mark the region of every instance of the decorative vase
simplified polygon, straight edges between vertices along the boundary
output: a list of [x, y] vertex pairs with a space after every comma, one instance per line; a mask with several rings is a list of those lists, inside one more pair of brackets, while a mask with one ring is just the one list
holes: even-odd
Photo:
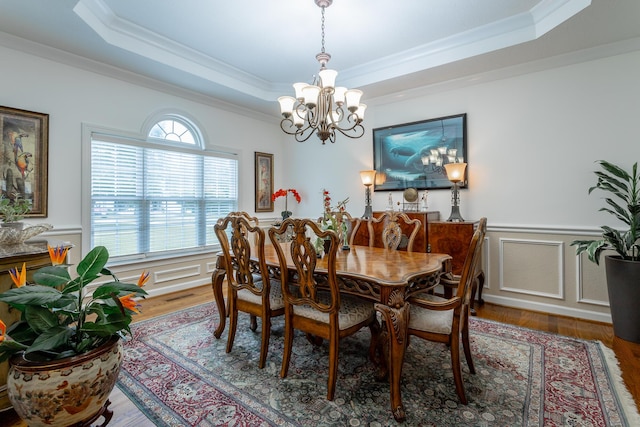
[[108, 398], [116, 383], [123, 358], [122, 344], [117, 336], [103, 345], [82, 355], [52, 361], [38, 362], [26, 360], [21, 352], [10, 358], [10, 367], [7, 382], [7, 392], [14, 409], [21, 419], [30, 426], [54, 426], [89, 425], [101, 417], [105, 418], [104, 426], [109, 422], [113, 414], [109, 408], [110, 402]]
[[637, 302], [640, 298], [640, 262], [625, 260], [618, 256], [609, 255], [605, 257], [605, 267], [610, 308], [614, 333], [614, 335], [625, 340], [636, 343], [640, 343], [640, 310], [638, 310]]
[[282, 220], [284, 220], [288, 218], [292, 215], [292, 212], [287, 210], [281, 212]]

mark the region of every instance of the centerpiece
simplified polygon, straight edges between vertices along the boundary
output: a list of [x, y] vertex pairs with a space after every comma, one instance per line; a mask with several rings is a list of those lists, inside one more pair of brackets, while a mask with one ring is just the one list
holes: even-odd
[[[107, 422], [111, 418], [108, 397], [116, 382], [122, 360], [122, 346], [119, 339], [130, 333], [132, 315], [139, 312], [135, 298], [148, 295], [142, 288], [149, 278], [149, 274], [143, 271], [136, 284], [122, 283], [106, 266], [109, 256], [106, 247], [97, 246], [84, 257], [76, 268], [77, 277], [71, 278], [68, 265], [64, 264], [68, 248], [48, 247], [52, 265], [38, 270], [33, 275], [33, 283], [27, 283], [27, 267], [9, 269], [9, 273], [16, 287], [0, 294], [0, 300], [22, 313], [21, 320], [9, 327], [0, 320], [0, 362], [9, 360], [9, 373], [7, 381], [7, 392], [15, 411], [30, 426], [64, 426], [89, 423], [103, 416]], [[87, 288], [95, 279], [108, 277], [112, 278], [99, 285], [90, 293]]]
[[350, 217], [346, 210], [346, 205], [349, 201], [349, 197], [339, 202], [333, 207], [331, 207], [331, 200], [330, 192], [325, 189], [322, 190], [323, 200], [323, 205], [324, 209], [322, 218], [320, 220], [322, 230], [331, 230], [335, 231], [342, 242], [342, 250], [349, 250], [348, 238], [348, 234], [350, 223], [349, 221]]
[[301, 197], [299, 193], [294, 189], [280, 189], [272, 194], [272, 201], [274, 201], [278, 198], [284, 196], [285, 198], [285, 210], [281, 212], [282, 220], [286, 219], [292, 215], [292, 212], [288, 210], [288, 194], [291, 193], [298, 204], [301, 202]]

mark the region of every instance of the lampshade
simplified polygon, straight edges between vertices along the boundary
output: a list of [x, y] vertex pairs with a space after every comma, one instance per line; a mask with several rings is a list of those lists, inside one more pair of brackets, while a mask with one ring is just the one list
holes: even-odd
[[455, 183], [460, 182], [464, 180], [464, 176], [467, 164], [465, 163], [448, 163], [444, 165], [447, 176], [450, 181]]
[[368, 186], [372, 185], [374, 183], [376, 172], [375, 170], [366, 170], [364, 171], [360, 171], [360, 175], [363, 185]]

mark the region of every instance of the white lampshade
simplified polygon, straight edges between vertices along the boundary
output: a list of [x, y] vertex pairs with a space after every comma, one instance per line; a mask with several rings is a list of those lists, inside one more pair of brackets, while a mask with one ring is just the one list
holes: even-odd
[[367, 107], [367, 105], [365, 104], [360, 104], [355, 112], [358, 118], [358, 121], [362, 121], [364, 118], [365, 111]]
[[302, 115], [298, 114], [300, 112], [298, 111], [294, 111], [292, 115], [293, 121], [295, 126], [299, 128], [303, 126], [306, 115], [307, 110], [306, 109], [302, 111]]
[[444, 165], [447, 174], [447, 178], [452, 182], [456, 183], [464, 180], [464, 176], [467, 164], [465, 163], [449, 163]]
[[304, 104], [309, 108], [314, 108], [317, 104], [318, 96], [320, 92], [320, 87], [313, 85], [308, 85], [303, 88]]
[[303, 102], [304, 98], [303, 94], [303, 90], [307, 85], [308, 87], [308, 83], [298, 82], [299, 83], [294, 83], [293, 85], [295, 92], [295, 98], [301, 102]]
[[335, 87], [334, 92], [334, 101], [336, 105], [340, 106], [344, 104], [345, 98], [345, 93], [348, 89], [345, 87]]
[[363, 93], [362, 91], [355, 89], [350, 89], [345, 92], [345, 96], [347, 107], [350, 112], [355, 112], [360, 104], [360, 99]]
[[278, 98], [278, 101], [280, 105], [280, 109], [283, 116], [287, 117], [291, 115], [296, 99], [290, 96], [282, 96]]
[[360, 171], [360, 175], [363, 185], [368, 186], [369, 186], [373, 184], [375, 180], [376, 171], [374, 170], [367, 170], [363, 171]]
[[324, 69], [319, 72], [319, 76], [321, 80], [322, 87], [325, 89], [332, 88], [334, 88], [335, 84], [335, 82], [338, 72], [335, 70], [328, 69]]

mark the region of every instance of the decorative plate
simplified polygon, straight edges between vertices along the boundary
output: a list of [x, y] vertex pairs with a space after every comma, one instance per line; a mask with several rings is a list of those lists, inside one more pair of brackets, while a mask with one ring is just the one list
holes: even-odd
[[415, 202], [418, 198], [418, 192], [416, 188], [408, 188], [403, 192], [404, 198], [407, 202]]

